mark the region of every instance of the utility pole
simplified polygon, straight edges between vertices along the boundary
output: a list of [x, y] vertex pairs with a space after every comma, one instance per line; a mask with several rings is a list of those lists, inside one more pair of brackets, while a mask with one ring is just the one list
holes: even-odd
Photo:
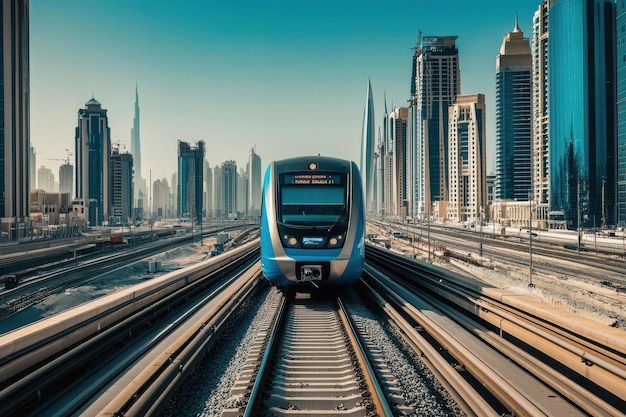
[[430, 262], [430, 201], [428, 204], [428, 262]]
[[482, 259], [483, 253], [483, 235], [482, 231], [483, 215], [483, 206], [481, 206], [480, 209], [479, 221], [480, 223], [480, 240], [479, 251], [479, 255]]
[[532, 192], [529, 192], [529, 282], [528, 287], [534, 287], [532, 273], [532, 239], [533, 235], [532, 228], [532, 206], [533, 196]]
[[577, 248], [577, 252], [579, 255], [580, 251], [581, 241], [580, 218], [580, 179], [578, 179], [577, 184], [577, 241], [578, 239]]

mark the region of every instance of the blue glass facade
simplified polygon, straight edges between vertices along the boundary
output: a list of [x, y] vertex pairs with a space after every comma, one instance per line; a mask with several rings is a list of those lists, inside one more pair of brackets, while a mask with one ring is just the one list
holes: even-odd
[[618, 201], [617, 205], [618, 215], [618, 224], [623, 227], [626, 226], [626, 5], [624, 0], [617, 1], [617, 102], [618, 146], [618, 172], [617, 176], [618, 186]]
[[615, 42], [615, 3], [609, 0], [561, 0], [553, 2], [550, 11], [549, 83], [550, 117], [550, 211], [564, 211], [566, 222], [570, 228], [599, 226], [603, 224], [616, 224], [616, 164], [617, 160], [615, 108], [616, 99]]
[[501, 71], [496, 74], [496, 169], [497, 173], [496, 188], [496, 199], [526, 201], [531, 190], [531, 140], [532, 136], [531, 113], [531, 73], [530, 64], [526, 69], [514, 71]]
[[102, 108], [100, 103], [93, 98], [85, 104], [85, 108], [78, 111], [78, 123], [75, 133], [76, 176], [75, 191], [76, 197], [82, 200], [88, 209], [86, 216], [91, 225], [101, 225], [106, 218], [108, 220], [110, 207], [109, 168], [111, 148], [110, 139], [110, 129], [108, 125], [107, 110]]
[[197, 147], [193, 148], [186, 142], [178, 141], [178, 208], [177, 213], [179, 217], [189, 218], [197, 223], [201, 223], [202, 219], [203, 197], [203, 166], [205, 154], [205, 141], [199, 141]]

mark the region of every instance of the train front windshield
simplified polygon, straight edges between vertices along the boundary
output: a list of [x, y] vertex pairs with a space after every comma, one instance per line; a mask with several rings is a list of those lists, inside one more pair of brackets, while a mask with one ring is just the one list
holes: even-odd
[[282, 223], [294, 225], [321, 226], [330, 226], [347, 221], [347, 209], [345, 177], [339, 174], [286, 174], [281, 177], [280, 198], [280, 211], [279, 218]]

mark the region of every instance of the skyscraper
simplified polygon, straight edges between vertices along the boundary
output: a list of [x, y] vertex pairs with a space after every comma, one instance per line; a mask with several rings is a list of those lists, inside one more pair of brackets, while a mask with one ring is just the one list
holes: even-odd
[[455, 103], [457, 96], [460, 92], [459, 54], [455, 43], [458, 36], [442, 36], [422, 37], [421, 33], [414, 53], [411, 86], [410, 132], [412, 144], [413, 173], [417, 176], [411, 179], [414, 189], [416, 213], [424, 215], [429, 212], [433, 201], [448, 201], [448, 114], [450, 106]]
[[55, 187], [55, 177], [51, 169], [47, 168], [42, 165], [37, 171], [39, 189], [45, 190], [48, 193], [52, 193], [56, 192]]
[[562, 0], [551, 3], [549, 13], [549, 59], [550, 165], [550, 211], [562, 211], [569, 227], [590, 227], [615, 224], [616, 216], [617, 154], [616, 131], [616, 64], [615, 2], [611, 0]]
[[110, 169], [111, 181], [110, 180], [111, 188], [111, 218], [108, 224], [128, 224], [132, 223], [133, 204], [133, 158], [131, 154], [127, 153], [120, 153], [118, 148], [113, 148], [110, 159], [111, 165]]
[[374, 106], [371, 84], [371, 81], [368, 79], [366, 103], [364, 111], [361, 144], [360, 169], [364, 187], [366, 213], [371, 213], [375, 211], [374, 204], [374, 180], [375, 140], [375, 129]]
[[249, 152], [248, 169], [248, 190], [249, 194], [248, 199], [248, 216], [254, 216], [252, 217], [260, 216], [261, 200], [262, 176], [261, 158], [256, 152], [256, 148], [252, 148]]
[[235, 216], [237, 212], [237, 194], [238, 176], [236, 162], [232, 160], [230, 161], [226, 161], [221, 164], [220, 170], [219, 183], [217, 183], [218, 188], [215, 190], [220, 196], [219, 200], [221, 203], [220, 209], [223, 218], [227, 218]]
[[29, 160], [29, 186], [31, 190], [36, 189], [37, 185], [36, 180], [37, 173], [36, 162], [36, 152], [34, 147], [30, 145]]
[[138, 210], [137, 217], [143, 217], [143, 211], [147, 204], [145, 204], [146, 195], [147, 191], [146, 182], [142, 175], [141, 154], [140, 129], [140, 110], [138, 98], [138, 88], [136, 85], [136, 96], [134, 110], [133, 126], [131, 129], [131, 153], [133, 158], [134, 174], [134, 207]]
[[530, 197], [529, 193], [532, 189], [531, 176], [531, 143], [532, 135], [531, 110], [532, 82], [531, 75], [532, 63], [529, 40], [523, 36], [516, 19], [513, 31], [506, 34], [503, 40], [500, 51], [496, 59], [496, 100], [495, 104], [496, 122], [496, 199], [525, 201]]
[[209, 162], [205, 158], [204, 170], [205, 176], [204, 180], [205, 184], [205, 191], [206, 195], [205, 202], [205, 209], [206, 217], [212, 218], [215, 217], [214, 198], [215, 192], [214, 188], [213, 175], [213, 171], [210, 166]]
[[89, 221], [90, 225], [102, 225], [104, 219], [108, 220], [111, 201], [110, 196], [110, 159], [111, 149], [110, 130], [108, 123], [107, 110], [102, 108], [100, 103], [93, 96], [78, 113], [78, 125], [75, 131], [75, 159], [76, 183], [75, 198], [82, 202], [83, 211], [82, 216]]
[[486, 156], [485, 99], [483, 94], [458, 95], [455, 104], [450, 107], [449, 132], [449, 176], [450, 180], [449, 201], [447, 212], [447, 219], [461, 222], [474, 221], [482, 217], [487, 207], [487, 193]]
[[167, 179], [163, 178], [164, 179], [158, 179], [153, 183], [152, 200], [153, 205], [152, 210], [156, 219], [161, 219], [169, 216], [168, 209], [170, 197], [170, 188]]
[[178, 140], [178, 208], [177, 212], [179, 217], [183, 218], [187, 217], [197, 223], [201, 223], [202, 219], [203, 199], [203, 165], [205, 154], [205, 141], [199, 141], [196, 147], [192, 148], [189, 143]]
[[[549, 127], [550, 119], [549, 109], [548, 66], [549, 26], [549, 0], [544, 0], [539, 6], [534, 15], [533, 24], [533, 36], [531, 53], [532, 57], [532, 77], [533, 91], [532, 104], [533, 142], [532, 147], [533, 151], [532, 158], [533, 167], [532, 174], [534, 197], [536, 204], [547, 205], [549, 198]], [[543, 215], [538, 213], [538, 218], [548, 218], [547, 213]]]
[[242, 168], [239, 168], [239, 172], [237, 178], [237, 183], [236, 206], [236, 213], [246, 213], [247, 209], [249, 205], [248, 202], [249, 192], [248, 187], [249, 183], [248, 172]]
[[30, 184], [29, 155], [30, 149], [29, 124], [29, 0], [2, 0], [0, 41], [2, 45], [2, 51], [0, 71], [0, 79], [4, 80], [0, 85], [0, 239], [13, 239], [26, 236], [29, 212], [29, 189], [35, 187]]
[[623, 2], [617, 2], [617, 53], [617, 114], [618, 144], [618, 199], [617, 203], [618, 215], [617, 222], [622, 227], [626, 226], [626, 4]]
[[59, 193], [68, 193], [71, 200], [72, 196], [73, 176], [73, 171], [74, 167], [67, 161], [59, 167]]
[[391, 158], [392, 183], [391, 206], [388, 205], [387, 214], [394, 214], [399, 220], [404, 220], [407, 215], [407, 157], [406, 153], [408, 138], [408, 107], [401, 107], [393, 110], [389, 116], [388, 124], [391, 128], [390, 133], [390, 141], [392, 145], [391, 153], [392, 159]]

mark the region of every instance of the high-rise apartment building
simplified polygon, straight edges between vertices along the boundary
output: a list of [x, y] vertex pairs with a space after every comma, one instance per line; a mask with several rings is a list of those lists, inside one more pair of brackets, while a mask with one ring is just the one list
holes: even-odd
[[364, 193], [366, 213], [372, 213], [377, 211], [374, 205], [374, 197], [375, 193], [374, 186], [374, 180], [375, 140], [375, 129], [374, 106], [371, 84], [371, 82], [368, 78], [366, 102], [363, 119], [361, 145], [360, 168], [362, 179], [364, 186]]
[[72, 196], [73, 178], [73, 173], [74, 167], [66, 161], [65, 163], [60, 166], [59, 171], [59, 193], [68, 193], [71, 200]]
[[617, 120], [618, 142], [618, 166], [617, 170], [618, 174], [617, 180], [618, 182], [617, 213], [617, 223], [622, 227], [626, 226], [626, 4], [622, 0], [616, 3], [617, 22], [616, 26], [617, 30]]
[[210, 166], [209, 162], [205, 160], [204, 169], [205, 176], [204, 180], [205, 184], [205, 209], [206, 217], [211, 218], [215, 217], [215, 209], [214, 198], [215, 192], [213, 178], [213, 171]]
[[110, 161], [111, 147], [110, 130], [108, 123], [107, 110], [102, 108], [100, 103], [93, 96], [78, 113], [78, 125], [75, 131], [75, 169], [76, 173], [75, 190], [75, 198], [82, 208], [81, 216], [89, 221], [90, 225], [102, 225], [103, 221], [108, 220], [111, 205], [110, 194]]
[[249, 151], [248, 166], [248, 216], [256, 217], [260, 216], [261, 202], [262, 178], [262, 169], [260, 156], [256, 153], [256, 149], [253, 148]]
[[248, 191], [249, 180], [247, 171], [242, 168], [239, 168], [239, 173], [237, 177], [237, 188], [236, 211], [238, 213], [246, 213], [248, 203], [249, 189]]
[[155, 219], [162, 219], [170, 216], [168, 207], [170, 198], [170, 188], [166, 178], [161, 179], [157, 179], [153, 184], [152, 193], [152, 211]]
[[495, 104], [496, 126], [496, 200], [510, 200], [525, 201], [529, 199], [532, 188], [531, 168], [532, 164], [532, 126], [531, 117], [532, 63], [529, 40], [524, 37], [516, 19], [515, 26], [512, 32], [507, 33], [504, 37], [499, 54], [496, 59], [496, 99]]
[[420, 36], [413, 59], [411, 87], [410, 132], [412, 144], [411, 167], [412, 167], [410, 183], [414, 184], [413, 192], [409, 197], [415, 200], [411, 204], [416, 215], [420, 216], [430, 212], [431, 204], [436, 201], [448, 201], [448, 128], [449, 124], [448, 115], [450, 106], [454, 104], [461, 90], [459, 64], [459, 54], [456, 44], [457, 36]]
[[29, 0], [2, 0], [0, 41], [2, 45], [2, 52], [0, 70], [0, 77], [3, 81], [0, 86], [0, 239], [14, 239], [27, 236], [29, 220], [29, 189], [36, 185], [30, 183], [31, 175], [29, 156], [30, 151], [29, 118]]
[[487, 190], [486, 159], [486, 132], [485, 99], [483, 94], [458, 95], [456, 103], [450, 107], [449, 116], [449, 199], [447, 213], [448, 219], [460, 222], [476, 221], [483, 218], [486, 212], [488, 199]]
[[590, 227], [615, 224], [616, 218], [617, 155], [616, 92], [616, 25], [615, 2], [611, 0], [562, 0], [551, 2], [549, 12], [549, 40], [548, 61], [549, 79], [550, 145], [550, 193], [549, 202], [551, 211], [562, 211], [569, 228]]
[[224, 218], [224, 199], [222, 187], [222, 171], [220, 166], [216, 165], [213, 170], [213, 179], [214, 201], [213, 199], [214, 207], [214, 217], [219, 218]]
[[55, 177], [51, 169], [47, 168], [42, 165], [37, 171], [37, 175], [38, 179], [39, 189], [45, 190], [46, 192], [51, 193], [58, 192], [55, 188]]
[[111, 203], [109, 224], [132, 224], [133, 216], [133, 156], [129, 153], [120, 153], [118, 148], [113, 148], [110, 159], [111, 166], [110, 169]]
[[31, 190], [37, 188], [36, 181], [37, 176], [36, 159], [36, 152], [34, 147], [30, 146], [29, 157], [29, 186]]
[[[532, 47], [531, 51], [532, 59], [532, 122], [533, 126], [532, 135], [532, 162], [533, 166], [532, 173], [534, 200], [537, 204], [546, 205], [549, 201], [550, 176], [549, 161], [549, 124], [550, 126], [548, 75], [549, 18], [549, 0], [544, 0], [539, 6], [534, 15], [533, 24]], [[537, 216], [541, 218], [547, 218], [547, 214]]]
[[406, 107], [401, 107], [393, 110], [389, 116], [388, 125], [390, 128], [390, 141], [392, 145], [391, 153], [392, 155], [391, 163], [392, 177], [392, 194], [389, 208], [393, 211], [387, 211], [387, 214], [393, 214], [399, 219], [404, 220], [408, 214], [407, 209], [407, 160], [408, 124], [408, 113], [409, 109]]
[[226, 161], [221, 164], [219, 177], [216, 177], [216, 192], [219, 196], [218, 200], [220, 204], [218, 211], [221, 218], [231, 218], [237, 215], [237, 195], [238, 175], [236, 162], [232, 160], [230, 161]]
[[202, 219], [203, 203], [203, 164], [205, 156], [205, 141], [199, 141], [196, 147], [191, 147], [188, 143], [178, 140], [178, 208], [177, 212], [179, 218], [188, 218], [197, 223], [201, 223]]

